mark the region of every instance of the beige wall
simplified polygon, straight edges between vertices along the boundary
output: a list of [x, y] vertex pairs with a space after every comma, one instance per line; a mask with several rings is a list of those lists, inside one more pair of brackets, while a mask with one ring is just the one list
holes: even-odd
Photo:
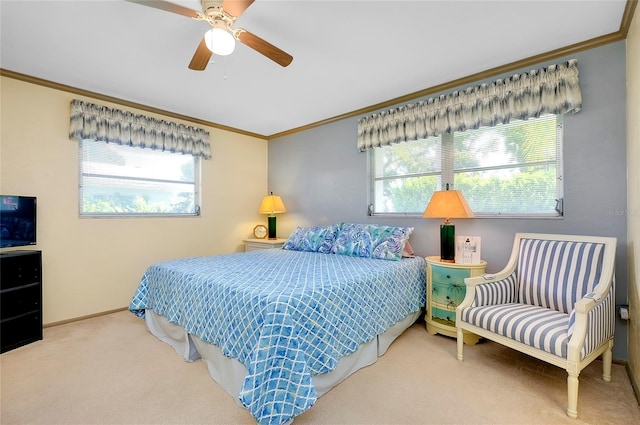
[[629, 248], [628, 293], [631, 318], [629, 326], [629, 340], [628, 344], [629, 366], [637, 397], [640, 397], [639, 387], [640, 381], [640, 166], [640, 41], [640, 8], [637, 7], [631, 25], [627, 40], [627, 139], [628, 205], [628, 236]]
[[631, 313], [631, 319], [629, 323], [629, 367], [636, 392], [639, 398], [640, 372], [640, 118], [640, 64], [640, 12], [636, 9], [627, 39], [627, 185], [628, 195], [627, 204], [627, 219], [629, 247], [629, 309]]
[[0, 192], [4, 194], [32, 195], [38, 197], [38, 243], [35, 248], [43, 251], [43, 320], [45, 324], [72, 319], [128, 306], [129, 302], [144, 271], [153, 262], [179, 257], [226, 253], [243, 250], [242, 239], [250, 236], [256, 223], [266, 221], [257, 211], [261, 198], [267, 193], [267, 141], [209, 127], [214, 158], [202, 162], [201, 217], [183, 218], [79, 219], [78, 214], [78, 145], [68, 139], [70, 104], [73, 97], [123, 109], [128, 108], [9, 78], [2, 76], [0, 90], [0, 135]]

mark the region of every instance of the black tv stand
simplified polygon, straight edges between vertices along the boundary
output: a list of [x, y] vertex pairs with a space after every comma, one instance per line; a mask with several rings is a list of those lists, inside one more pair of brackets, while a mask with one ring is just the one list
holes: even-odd
[[42, 339], [42, 267], [41, 251], [23, 250], [0, 252], [0, 354], [5, 352]]

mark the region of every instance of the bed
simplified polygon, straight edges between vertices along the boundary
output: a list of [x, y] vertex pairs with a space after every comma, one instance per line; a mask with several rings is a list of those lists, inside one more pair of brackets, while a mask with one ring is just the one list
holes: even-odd
[[317, 398], [358, 369], [373, 363], [383, 354], [394, 339], [416, 320], [425, 304], [425, 260], [421, 258], [403, 258], [401, 253], [413, 228], [344, 224], [296, 229], [282, 248], [213, 256], [178, 259], [154, 264], [144, 274], [129, 307], [132, 312], [145, 320], [150, 331], [161, 340], [169, 344], [189, 362], [201, 357], [206, 363], [211, 376], [262, 424], [283, 424], [312, 407]]

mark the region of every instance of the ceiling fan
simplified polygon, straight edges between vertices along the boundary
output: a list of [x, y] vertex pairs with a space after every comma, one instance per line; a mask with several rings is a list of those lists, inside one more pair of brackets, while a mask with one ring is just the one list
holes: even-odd
[[201, 71], [205, 69], [213, 53], [224, 55], [232, 53], [237, 40], [282, 66], [287, 67], [294, 58], [287, 53], [248, 31], [241, 28], [231, 29], [237, 18], [256, 0], [201, 0], [202, 6], [202, 13], [172, 2], [161, 0], [126, 0], [130, 2], [152, 7], [185, 16], [197, 20], [201, 20], [209, 22], [212, 28], [206, 32], [196, 50], [188, 67], [193, 70]]

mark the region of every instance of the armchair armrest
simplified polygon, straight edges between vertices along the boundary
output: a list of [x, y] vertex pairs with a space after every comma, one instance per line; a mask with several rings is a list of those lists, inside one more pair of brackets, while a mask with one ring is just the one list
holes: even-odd
[[514, 302], [517, 298], [516, 279], [517, 279], [515, 271], [507, 275], [500, 273], [496, 275], [492, 275], [486, 274], [481, 276], [469, 278], [465, 278], [466, 290], [466, 294], [464, 299], [456, 309], [460, 311], [465, 308], [472, 306], [494, 305]]
[[464, 300], [457, 307], [457, 317], [461, 317], [462, 310], [471, 306], [475, 306], [499, 304], [507, 302], [515, 302], [517, 299], [517, 290], [516, 286], [517, 278], [517, 266], [519, 250], [519, 243], [515, 241], [509, 259], [505, 267], [499, 272], [495, 274], [485, 274], [479, 277], [465, 278], [466, 290], [466, 294]]
[[568, 358], [577, 361], [581, 359], [595, 348], [607, 340], [613, 338], [615, 327], [615, 275], [611, 280], [606, 292], [596, 291], [588, 293], [576, 302], [574, 309], [570, 314], [568, 328], [568, 335], [570, 339], [568, 345]]
[[582, 297], [582, 298], [575, 303], [574, 311], [577, 311], [581, 313], [587, 313], [598, 303], [603, 299], [602, 294], [597, 294], [594, 292], [590, 292]]

